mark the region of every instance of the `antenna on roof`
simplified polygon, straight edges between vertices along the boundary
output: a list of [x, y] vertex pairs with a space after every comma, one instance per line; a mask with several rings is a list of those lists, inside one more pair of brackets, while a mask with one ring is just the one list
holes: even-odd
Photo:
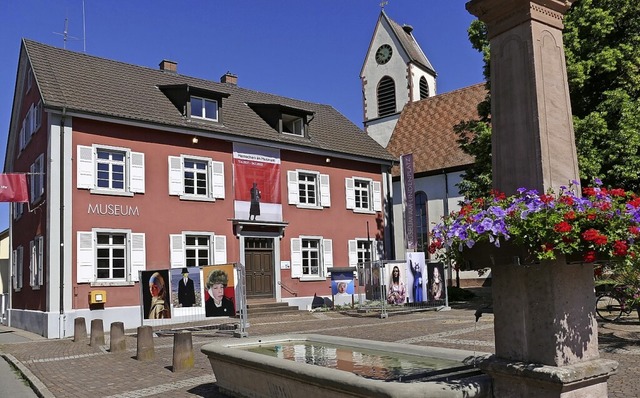
[[86, 53], [86, 27], [85, 8], [85, 2], [86, 1], [82, 0], [82, 4], [83, 26], [83, 52]]
[[68, 18], [65, 18], [65, 21], [63, 33], [55, 32], [52, 33], [57, 34], [63, 36], [63, 48], [66, 49], [66, 43], [69, 38], [78, 40], [77, 39], [79, 38], [73, 36], [69, 36], [68, 33]]

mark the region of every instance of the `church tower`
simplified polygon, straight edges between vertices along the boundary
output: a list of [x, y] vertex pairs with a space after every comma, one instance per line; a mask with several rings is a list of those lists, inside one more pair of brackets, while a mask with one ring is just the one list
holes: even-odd
[[388, 17], [382, 9], [376, 25], [364, 62], [360, 75], [362, 83], [364, 114], [364, 130], [381, 145], [386, 147], [390, 139], [401, 112], [406, 103], [416, 101], [436, 95], [436, 73], [433, 67], [412, 35], [413, 28], [409, 25], [400, 25]]

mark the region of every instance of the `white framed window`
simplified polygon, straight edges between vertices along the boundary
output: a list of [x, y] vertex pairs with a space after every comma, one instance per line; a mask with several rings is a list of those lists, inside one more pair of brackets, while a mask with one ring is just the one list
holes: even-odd
[[127, 148], [97, 145], [85, 146], [77, 145], [77, 189], [88, 189], [93, 193], [99, 194], [122, 195], [131, 196], [136, 193], [145, 193], [145, 160], [144, 153], [134, 152]]
[[209, 158], [181, 155], [183, 156], [168, 156], [169, 168], [169, 195], [180, 196], [181, 199], [194, 200], [206, 200], [225, 199], [224, 166], [223, 162], [214, 161]]
[[13, 287], [15, 291], [19, 291], [22, 289], [23, 283], [23, 246], [19, 246], [12, 252], [12, 267]]
[[214, 121], [218, 121], [218, 101], [199, 97], [191, 96], [191, 116], [195, 118], [210, 120]]
[[374, 212], [382, 210], [381, 183], [367, 178], [352, 177], [354, 178], [345, 178], [346, 192], [346, 207], [357, 212]]
[[43, 236], [37, 236], [34, 240], [30, 242], [30, 286], [35, 290], [39, 289], [43, 284]]
[[330, 188], [330, 182], [329, 175], [319, 173], [314, 171], [300, 170], [291, 170], [287, 172], [288, 186], [288, 203], [300, 207], [311, 207], [315, 208], [326, 207], [330, 207], [331, 203]]
[[170, 240], [171, 264], [172, 268], [225, 264], [227, 263], [226, 236], [222, 235], [217, 235], [212, 232], [188, 232], [186, 231], [180, 234], [173, 234], [169, 236]]
[[355, 267], [359, 264], [372, 261], [377, 261], [382, 258], [383, 250], [383, 241], [371, 240], [363, 238], [359, 238], [348, 241], [348, 251], [349, 267]]
[[21, 151], [27, 146], [30, 141], [32, 136], [37, 132], [41, 125], [42, 121], [42, 102], [40, 101], [36, 104], [32, 104], [26, 114], [23, 120], [21, 128], [19, 135], [19, 150]]
[[304, 120], [302, 117], [284, 114], [282, 116], [282, 133], [290, 134], [298, 136], [305, 136], [305, 125]]
[[19, 219], [23, 214], [24, 210], [24, 203], [22, 202], [14, 202], [12, 203], [12, 207], [13, 219], [15, 220]]
[[44, 154], [39, 155], [30, 167], [30, 175], [29, 173], [30, 183], [29, 187], [30, 193], [30, 200], [32, 204], [38, 202], [44, 194], [44, 181], [45, 177], [44, 172]]
[[138, 281], [139, 277], [139, 271], [145, 270], [146, 258], [145, 233], [133, 233], [129, 230], [94, 229], [90, 231], [77, 231], [77, 283], [89, 283], [93, 285], [128, 284]]
[[301, 236], [300, 238], [291, 238], [291, 278], [300, 278], [300, 280], [315, 280], [326, 279], [328, 272], [326, 269], [333, 266], [333, 259], [332, 240], [323, 238], [318, 236]]

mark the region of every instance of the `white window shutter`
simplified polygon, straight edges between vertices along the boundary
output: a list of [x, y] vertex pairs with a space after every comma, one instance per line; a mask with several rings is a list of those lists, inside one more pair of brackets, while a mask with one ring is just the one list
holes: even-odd
[[131, 238], [130, 249], [131, 253], [130, 254], [131, 261], [130, 274], [130, 280], [135, 282], [139, 281], [139, 272], [146, 270], [146, 258], [145, 237], [145, 233], [131, 233], [130, 240]]
[[289, 170], [287, 173], [288, 198], [288, 204], [295, 205], [299, 204], [299, 194], [298, 175], [297, 171], [293, 170]]
[[185, 267], [184, 239], [182, 234], [170, 234], [170, 240], [171, 268]]
[[322, 276], [328, 276], [328, 268], [333, 267], [333, 260], [332, 239], [323, 239], [322, 244], [323, 242], [323, 272]]
[[352, 178], [347, 178], [345, 179], [346, 191], [346, 208], [349, 209], [355, 209], [355, 186], [354, 179]]
[[226, 235], [214, 235], [214, 264], [226, 264], [227, 262], [226, 239]]
[[35, 125], [34, 132], [41, 126], [42, 120], [42, 109], [43, 109], [42, 105], [42, 101], [39, 101], [36, 107], [35, 120]]
[[320, 174], [320, 193], [321, 205], [324, 207], [331, 207], [330, 184], [330, 180], [329, 175], [325, 174]]
[[25, 125], [24, 120], [19, 135], [19, 148], [21, 152], [24, 149], [25, 145]]
[[182, 195], [184, 191], [183, 184], [182, 161], [180, 157], [170, 156], [168, 157], [169, 169], [169, 195]]
[[44, 193], [45, 169], [44, 171], [44, 167], [45, 163], [44, 158], [44, 154], [41, 154], [38, 158], [36, 172], [39, 173], [38, 176], [38, 185], [36, 188], [36, 193], [38, 198], [42, 196]]
[[38, 275], [37, 281], [36, 281], [38, 286], [42, 286], [44, 281], [43, 268], [43, 263], [44, 259], [43, 254], [43, 247], [44, 241], [42, 236], [41, 236], [37, 238], [38, 244], [38, 251], [37, 255], [38, 263], [37, 275]]
[[129, 190], [134, 193], [145, 193], [145, 157], [144, 153], [138, 152], [130, 152], [129, 157], [130, 157]]
[[36, 163], [32, 163], [30, 166], [29, 183], [29, 197], [30, 203], [32, 203], [37, 199], [35, 181], [36, 181], [35, 174], [37, 172], [36, 167]]
[[12, 253], [12, 261], [11, 265], [12, 269], [11, 268], [12, 281], [13, 289], [16, 290], [17, 288], [17, 250], [13, 250]]
[[17, 274], [16, 272], [17, 278], [17, 285], [16, 289], [22, 289], [23, 285], [23, 272], [24, 264], [23, 259], [24, 261], [23, 252], [23, 246], [19, 246], [17, 249], [17, 270], [16, 268]]
[[92, 147], [77, 145], [77, 188], [86, 189], [92, 189], [95, 187], [94, 166], [94, 152]]
[[30, 286], [33, 287], [35, 286], [36, 274], [36, 261], [37, 261], [35, 249], [35, 241], [31, 241], [30, 244], [30, 251], [29, 249], [30, 257], [29, 267], [30, 273]]
[[77, 232], [77, 283], [85, 283], [95, 281], [95, 264], [94, 241], [94, 237], [92, 232]]
[[377, 181], [373, 181], [373, 210], [376, 211], [382, 211], [382, 206], [381, 187], [381, 183]]
[[213, 193], [213, 197], [217, 199], [224, 199], [225, 197], [224, 169], [224, 163], [217, 161], [211, 161], [211, 177]]
[[350, 267], [356, 267], [358, 262], [357, 251], [357, 241], [355, 240], [349, 240], [348, 243], [348, 263]]
[[302, 241], [300, 238], [291, 238], [291, 278], [300, 278], [302, 275], [302, 249], [301, 245]]

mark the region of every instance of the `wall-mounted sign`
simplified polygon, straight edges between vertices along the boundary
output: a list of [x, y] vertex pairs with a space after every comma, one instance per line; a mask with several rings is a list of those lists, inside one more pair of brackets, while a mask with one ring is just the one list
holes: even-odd
[[114, 216], [139, 216], [140, 214], [139, 210], [137, 206], [131, 206], [116, 204], [89, 204], [87, 212], [89, 214], [103, 215]]

